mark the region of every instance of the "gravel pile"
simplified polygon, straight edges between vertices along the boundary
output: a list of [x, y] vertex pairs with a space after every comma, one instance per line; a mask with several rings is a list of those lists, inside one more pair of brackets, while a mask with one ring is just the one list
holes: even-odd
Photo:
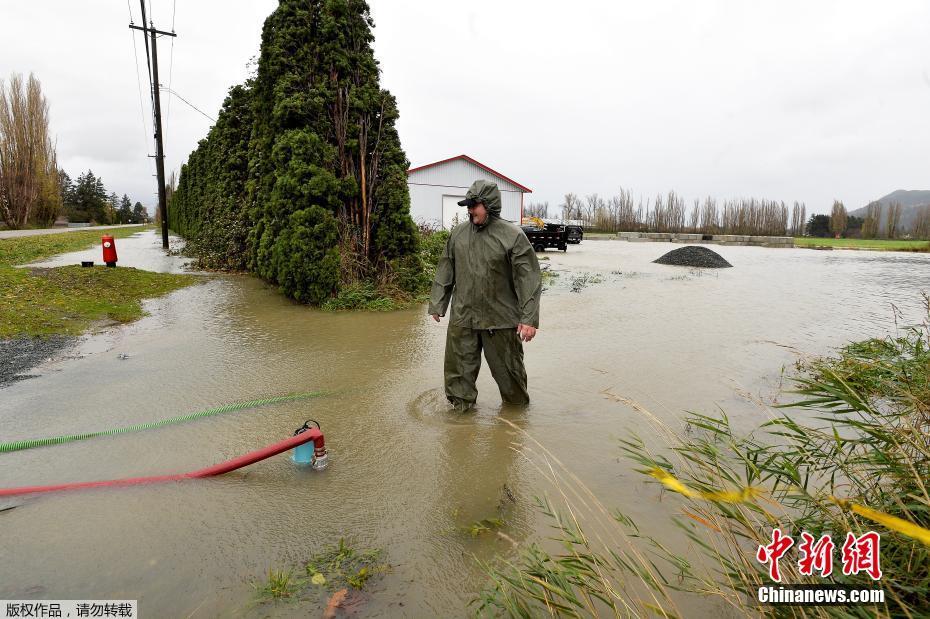
[[13, 381], [29, 378], [25, 372], [53, 357], [74, 343], [78, 339], [72, 336], [54, 335], [46, 338], [34, 337], [16, 337], [8, 339], [0, 339], [0, 389]]
[[705, 247], [699, 246], [686, 246], [671, 251], [654, 261], [654, 263], [681, 266], [711, 268], [721, 268], [732, 267], [732, 265], [716, 252]]

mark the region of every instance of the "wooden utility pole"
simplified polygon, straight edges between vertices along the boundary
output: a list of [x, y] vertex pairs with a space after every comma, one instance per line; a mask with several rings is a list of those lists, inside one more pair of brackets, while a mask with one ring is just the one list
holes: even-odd
[[153, 108], [156, 149], [156, 167], [157, 175], [159, 208], [161, 215], [162, 242], [163, 248], [168, 249], [169, 245], [168, 236], [168, 217], [165, 182], [163, 145], [160, 100], [160, 87], [158, 73], [157, 46], [157, 35], [176, 37], [175, 33], [156, 30], [150, 20], [149, 27], [145, 27], [145, 13], [144, 0], [142, 0], [143, 26], [141, 27], [130, 24], [129, 28], [142, 31], [145, 35], [149, 35], [151, 40], [151, 70], [150, 74], [153, 99]]

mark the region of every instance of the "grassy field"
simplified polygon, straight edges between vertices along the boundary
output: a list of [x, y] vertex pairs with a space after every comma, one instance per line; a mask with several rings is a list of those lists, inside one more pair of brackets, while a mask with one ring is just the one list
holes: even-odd
[[[141, 300], [162, 295], [195, 282], [195, 276], [157, 273], [122, 267], [113, 269], [102, 266], [83, 268], [77, 265], [47, 269], [16, 268], [16, 265], [32, 262], [61, 253], [82, 250], [100, 242], [101, 231], [97, 230], [0, 240], [0, 338], [25, 335], [80, 334], [94, 321], [103, 320], [128, 322], [143, 316]], [[141, 228], [119, 228], [107, 232], [118, 239], [139, 232]]]
[[795, 246], [803, 248], [808, 247], [830, 247], [838, 249], [853, 249], [895, 251], [930, 251], [930, 242], [926, 241], [908, 240], [864, 239], [845, 239], [806, 237], [795, 237]]

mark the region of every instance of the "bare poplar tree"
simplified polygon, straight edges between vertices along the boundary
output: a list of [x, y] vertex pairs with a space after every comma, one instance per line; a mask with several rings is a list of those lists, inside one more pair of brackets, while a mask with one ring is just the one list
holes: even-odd
[[887, 238], [892, 239], [897, 238], [898, 230], [903, 209], [903, 206], [898, 202], [893, 202], [888, 205], [888, 209], [886, 213], [886, 232]]
[[49, 118], [47, 101], [42, 94], [40, 82], [31, 74], [25, 83], [21, 74], [13, 74], [6, 86], [0, 79], [0, 215], [10, 228], [20, 228], [33, 221], [44, 225], [55, 219], [61, 207], [57, 162], [54, 144], [50, 138], [48, 128]]
[[831, 231], [837, 239], [838, 238], [845, 233], [848, 222], [848, 214], [843, 202], [835, 199], [832, 208], [830, 225]]
[[783, 235], [803, 233], [806, 209], [803, 203], [795, 202], [792, 210], [782, 201], [747, 198], [724, 201], [719, 206], [715, 199], [708, 197], [702, 202], [696, 199], [690, 209], [683, 198], [674, 191], [657, 195], [654, 200], [638, 201], [635, 207], [631, 191], [621, 188], [618, 194], [605, 201], [596, 194], [589, 194], [583, 201], [574, 194], [567, 194], [561, 207], [564, 219], [581, 218], [586, 225], [605, 232], [634, 231], [678, 233], [688, 231], [705, 234]]
[[621, 188], [619, 194], [612, 199], [616, 202], [617, 231], [636, 231], [639, 226], [640, 215], [634, 208], [632, 193], [628, 190]]
[[546, 202], [535, 203], [535, 202], [528, 203], [524, 209], [524, 217], [533, 217], [544, 218], [548, 217], [548, 212], [549, 204], [547, 200]]
[[599, 211], [605, 206], [605, 201], [595, 193], [585, 197], [584, 205], [581, 218], [584, 222], [584, 225], [588, 227], [595, 226], [595, 220]]
[[796, 200], [793, 205], [791, 218], [790, 235], [795, 236], [803, 236], [803, 229], [805, 222], [803, 206], [798, 202]]
[[915, 221], [914, 232], [914, 238], [926, 240], [930, 238], [930, 205], [925, 205], [919, 208]]
[[866, 215], [863, 221], [861, 232], [862, 239], [873, 239], [877, 237], [882, 213], [882, 203], [875, 201], [868, 203], [866, 210]]
[[698, 227], [701, 206], [700, 205], [700, 200], [696, 198], [694, 200], [693, 206], [690, 212], [689, 219], [688, 228], [689, 232], [693, 232], [697, 231]]
[[582, 203], [579, 197], [573, 193], [569, 193], [564, 195], [564, 203], [561, 205], [563, 220], [578, 219], [582, 219]]
[[700, 227], [702, 233], [707, 234], [714, 234], [718, 232], [719, 228], [720, 217], [718, 212], [716, 200], [708, 196], [704, 202], [701, 210]]

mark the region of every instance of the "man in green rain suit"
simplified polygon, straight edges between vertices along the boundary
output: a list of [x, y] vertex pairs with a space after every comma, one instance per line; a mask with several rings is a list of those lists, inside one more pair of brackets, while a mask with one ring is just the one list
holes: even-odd
[[533, 248], [519, 226], [501, 219], [501, 195], [496, 183], [480, 180], [472, 184], [460, 206], [468, 206], [469, 220], [454, 227], [437, 266], [428, 312], [438, 323], [452, 300], [452, 311], [447, 332], [444, 367], [446, 396], [456, 409], [467, 410], [473, 406], [477, 397], [476, 380], [480, 370], [482, 350], [505, 403], [524, 404], [529, 402], [522, 343], [532, 341], [538, 327], [541, 280], [539, 265]]

